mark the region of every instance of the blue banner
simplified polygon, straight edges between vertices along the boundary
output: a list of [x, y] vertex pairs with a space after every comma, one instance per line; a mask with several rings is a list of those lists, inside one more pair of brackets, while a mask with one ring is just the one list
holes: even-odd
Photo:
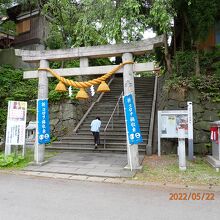
[[143, 142], [141, 134], [140, 127], [138, 121], [137, 114], [136, 116], [136, 111], [134, 105], [133, 98], [131, 94], [128, 95], [123, 97], [124, 99], [124, 105], [126, 121], [127, 130], [128, 134], [129, 144], [137, 144], [141, 142]]
[[48, 100], [44, 99], [46, 100], [37, 100], [37, 109], [38, 127], [38, 143], [41, 144], [49, 143], [50, 141], [50, 132], [49, 115], [48, 104]]

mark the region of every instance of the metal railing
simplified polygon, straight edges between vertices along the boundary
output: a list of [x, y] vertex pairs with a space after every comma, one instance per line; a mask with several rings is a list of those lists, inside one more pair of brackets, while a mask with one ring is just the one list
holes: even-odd
[[[96, 103], [99, 102], [100, 102], [101, 98], [103, 97], [104, 93], [101, 93], [96, 101], [94, 101], [86, 112], [83, 116], [79, 122], [76, 126], [74, 130], [73, 131], [74, 135], [75, 133], [76, 135], [79, 128], [82, 124], [86, 118], [93, 108]], [[111, 84], [114, 78], [114, 76], [109, 80], [108, 85], [109, 85]]]
[[121, 99], [123, 95], [123, 92], [122, 92], [119, 97], [112, 113], [105, 127], [104, 132], [104, 150], [106, 147], [106, 132], [111, 121], [112, 128], [111, 126], [112, 130], [114, 127], [114, 115], [117, 109], [117, 115], [121, 114], [120, 113], [120, 111], [119, 104]]
[[157, 75], [156, 77], [155, 75], [154, 91], [154, 94], [152, 104], [151, 114], [150, 125], [149, 131], [148, 142], [146, 148], [146, 154], [148, 155], [152, 155], [152, 150], [153, 134], [154, 127], [155, 119], [154, 121], [155, 117], [156, 103], [157, 95], [158, 79]]

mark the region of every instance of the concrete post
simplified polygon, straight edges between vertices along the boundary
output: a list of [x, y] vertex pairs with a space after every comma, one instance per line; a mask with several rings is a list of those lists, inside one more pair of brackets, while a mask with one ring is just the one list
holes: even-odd
[[[133, 65], [131, 64], [126, 64], [124, 67], [123, 79], [124, 89], [124, 95], [132, 94], [134, 102], [135, 107], [136, 106], [135, 97], [134, 77], [133, 72]], [[127, 138], [127, 154], [128, 166], [125, 168], [131, 168], [135, 170], [136, 169], [140, 169], [139, 158], [138, 146], [137, 144], [131, 145], [129, 144], [128, 137]], [[128, 61], [133, 61], [133, 55], [130, 53], [124, 53], [122, 57], [123, 62]]]
[[185, 171], [186, 169], [186, 162], [185, 147], [185, 130], [183, 129], [178, 129], [178, 148], [179, 164], [179, 168], [181, 171]]
[[[80, 60], [80, 68], [87, 67], [89, 66], [89, 59], [86, 57], [81, 57]], [[82, 76], [79, 76], [80, 81], [82, 81]]]
[[5, 144], [5, 156], [12, 154], [11, 153], [11, 145], [7, 144]]
[[192, 102], [187, 102], [188, 118], [188, 159], [192, 161], [194, 160], [194, 154], [193, 139], [193, 109]]
[[[47, 99], [48, 97], [48, 81], [47, 72], [45, 71], [39, 71], [38, 91], [38, 99]], [[42, 164], [44, 161], [45, 148], [45, 144], [38, 144], [38, 139], [37, 141], [38, 135], [38, 131], [36, 131], [36, 139], [35, 148], [34, 159], [37, 165], [38, 164]], [[46, 60], [40, 60], [40, 68], [48, 68], [49, 66], [49, 62]]]

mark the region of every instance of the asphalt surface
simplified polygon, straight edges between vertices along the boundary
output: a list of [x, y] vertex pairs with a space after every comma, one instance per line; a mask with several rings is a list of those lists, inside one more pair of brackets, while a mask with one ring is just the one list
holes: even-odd
[[6, 174], [0, 174], [0, 219], [3, 220], [94, 220], [145, 220], [176, 219], [180, 220], [185, 219], [189, 220], [192, 219], [209, 219], [214, 220], [220, 219], [220, 192], [214, 192], [214, 200], [210, 201], [194, 201], [190, 199], [189, 201], [169, 200], [171, 193], [198, 193], [206, 193], [197, 191], [188, 191], [181, 189], [160, 188], [151, 186], [140, 186], [121, 184], [102, 183], [94, 182], [60, 179], [38, 177]]

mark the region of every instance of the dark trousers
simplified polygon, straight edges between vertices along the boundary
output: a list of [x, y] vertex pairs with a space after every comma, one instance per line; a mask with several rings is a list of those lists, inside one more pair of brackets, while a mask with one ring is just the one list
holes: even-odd
[[94, 137], [94, 144], [100, 144], [100, 139], [99, 132], [92, 132], [92, 133]]

